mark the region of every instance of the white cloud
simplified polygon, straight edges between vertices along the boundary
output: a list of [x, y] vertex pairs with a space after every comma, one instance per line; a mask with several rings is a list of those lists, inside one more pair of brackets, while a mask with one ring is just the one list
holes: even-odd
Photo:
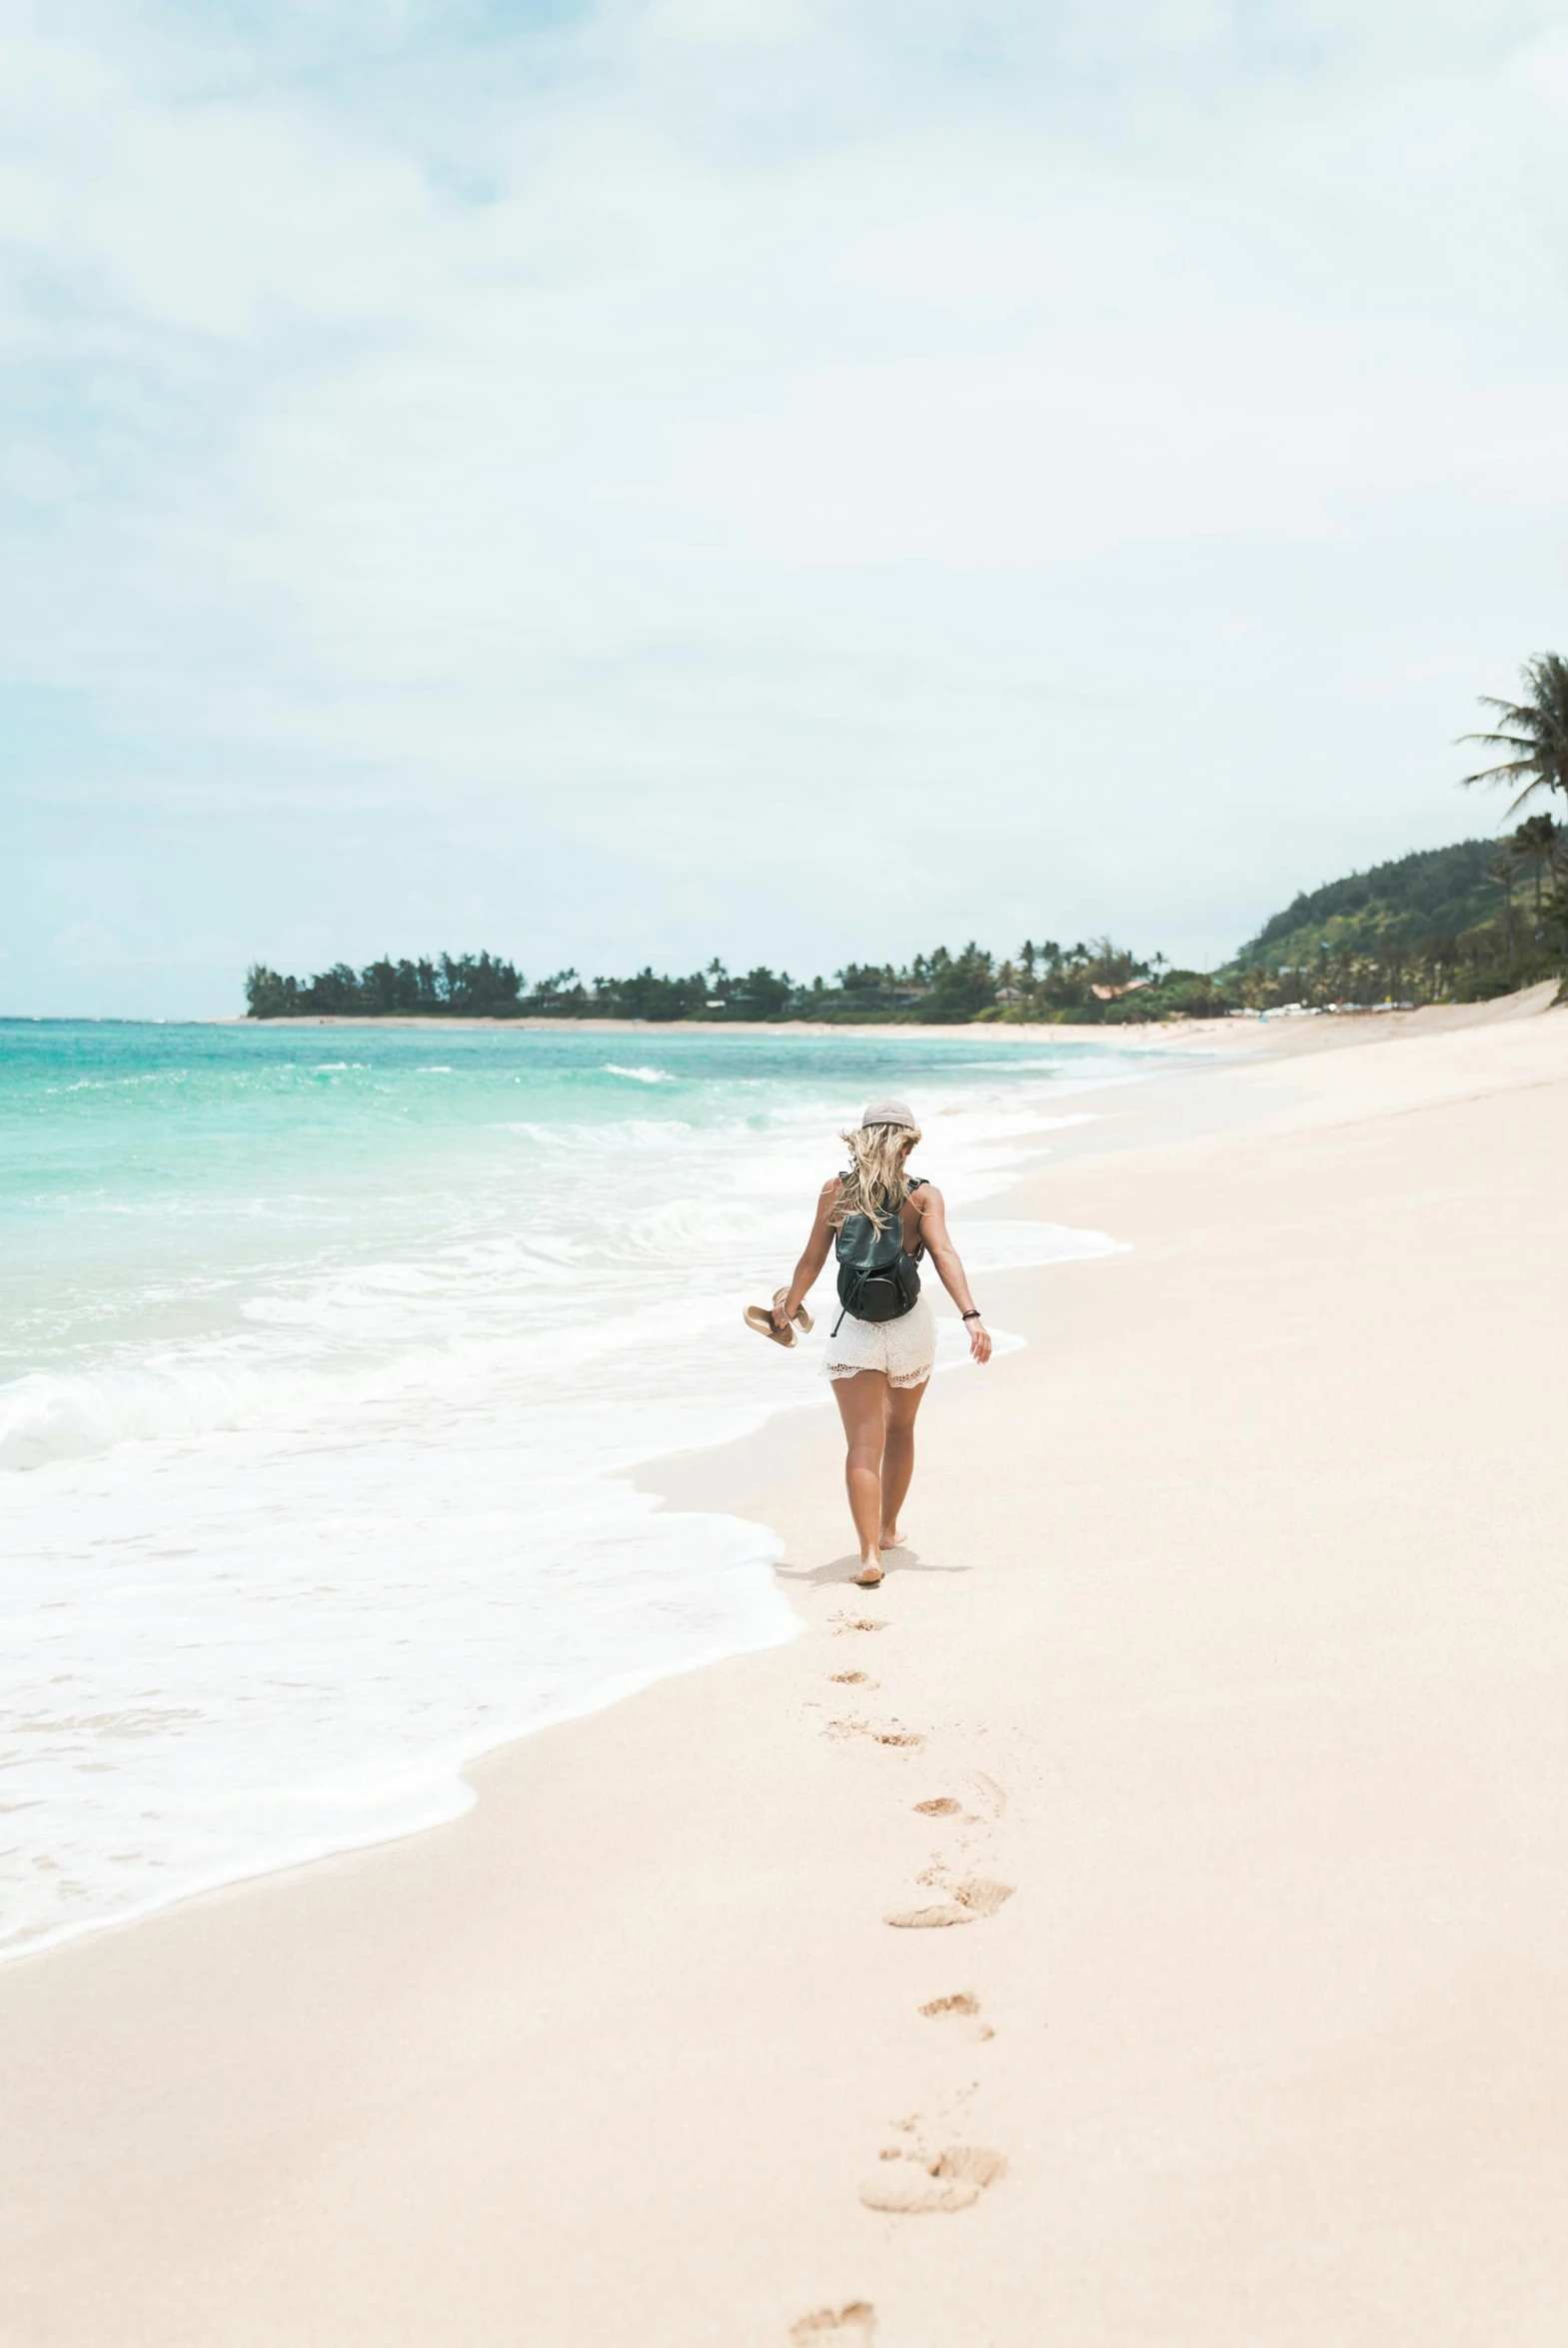
[[[196, 17], [54, 14], [19, 25], [8, 62], [2, 327], [10, 356], [2, 494], [12, 555], [0, 655], [19, 696], [17, 799], [47, 834], [47, 799], [147, 814], [197, 810], [238, 964], [296, 917], [340, 931], [345, 954], [377, 949], [412, 888], [438, 943], [430, 826], [450, 820], [468, 840], [478, 900], [447, 864], [446, 900], [534, 965], [761, 952], [787, 959], [908, 951], [947, 931], [1129, 929], [1175, 953], [1216, 954], [1300, 882], [1486, 820], [1445, 791], [1470, 696], [1550, 639], [1562, 609], [1566, 332], [1555, 153], [1568, 70], [1544, 9], [1274, 8], [816, 10], [779, 0], [663, 0], [513, 34], [389, 7], [351, 48], [342, 17], [282, 16], [261, 48]], [[271, 903], [276, 874], [224, 849], [270, 805], [332, 836], [380, 811], [363, 849], [299, 882], [311, 911]], [[898, 811], [876, 913], [832, 870], [846, 810]], [[527, 902], [484, 889], [522, 857], [537, 877]], [[70, 726], [28, 734], [40, 691]]]

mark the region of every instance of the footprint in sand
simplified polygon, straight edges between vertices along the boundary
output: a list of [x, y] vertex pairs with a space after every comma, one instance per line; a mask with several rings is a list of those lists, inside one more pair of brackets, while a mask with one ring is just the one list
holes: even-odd
[[993, 1916], [1012, 1894], [1014, 1887], [996, 1880], [981, 1877], [973, 1879], [957, 1888], [954, 1897], [968, 1909], [982, 1917]]
[[947, 1816], [961, 1814], [961, 1805], [955, 1798], [943, 1796], [924, 1800], [912, 1805], [915, 1812], [922, 1815]]
[[833, 1684], [860, 1684], [871, 1685], [867, 1674], [857, 1669], [831, 1673], [829, 1677]]
[[994, 2037], [993, 2027], [981, 2019], [979, 2002], [971, 1993], [961, 1992], [929, 2000], [917, 2009], [922, 2017], [965, 2024], [965, 2034], [979, 2043]]
[[848, 1616], [840, 1616], [833, 1619], [833, 1630], [835, 1635], [845, 1632], [873, 1632], [883, 1630], [887, 1625], [883, 1619]]
[[884, 1923], [891, 1927], [903, 1929], [932, 1928], [966, 1925], [977, 1920], [974, 1914], [958, 1904], [943, 1903], [887, 1912], [883, 1918]]
[[886, 1912], [883, 1922], [896, 1928], [935, 1928], [962, 1925], [993, 1916], [1012, 1894], [1014, 1887], [986, 1878], [977, 1878], [955, 1889], [952, 1902]]
[[863, 1720], [844, 1718], [827, 1722], [822, 1733], [835, 1738], [864, 1735], [885, 1746], [904, 1748], [916, 1748], [925, 1741], [921, 1733], [902, 1729], [896, 1726], [877, 1727]]
[[975, 1789], [992, 1818], [999, 1818], [1006, 1806], [1007, 1797], [1004, 1789], [995, 1778], [981, 1771], [969, 1772], [968, 1781]]
[[1002, 2154], [979, 2147], [958, 2145], [929, 2157], [895, 2148], [884, 2154], [877, 2174], [860, 2187], [860, 2201], [870, 2209], [896, 2214], [951, 2214], [972, 2205], [988, 2187], [1005, 2174], [1007, 2165]]
[[871, 2348], [875, 2332], [874, 2310], [869, 2302], [855, 2301], [836, 2309], [822, 2308], [801, 2317], [791, 2326], [789, 2337], [791, 2348], [820, 2348], [821, 2343], [837, 2343], [839, 2348]]

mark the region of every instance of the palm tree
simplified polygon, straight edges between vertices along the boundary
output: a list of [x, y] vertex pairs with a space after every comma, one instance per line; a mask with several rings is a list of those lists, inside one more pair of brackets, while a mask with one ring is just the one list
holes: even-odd
[[1459, 739], [1503, 750], [1509, 755], [1491, 767], [1461, 779], [1465, 785], [1505, 782], [1524, 785], [1507, 811], [1509, 818], [1539, 791], [1561, 791], [1568, 797], [1568, 663], [1558, 654], [1548, 653], [1527, 662], [1521, 674], [1528, 689], [1526, 700], [1514, 705], [1492, 696], [1480, 697], [1484, 705], [1500, 713], [1502, 724], [1497, 731], [1467, 735]]
[[1525, 868], [1525, 861], [1520, 852], [1517, 837], [1509, 834], [1499, 845], [1498, 852], [1487, 872], [1487, 878], [1504, 891], [1503, 915], [1505, 960], [1511, 967], [1514, 957], [1514, 890]]
[[1560, 878], [1565, 864], [1565, 829], [1555, 823], [1549, 814], [1528, 818], [1516, 831], [1513, 841], [1520, 867], [1532, 874], [1534, 903], [1534, 942], [1539, 948], [1541, 937], [1543, 882]]

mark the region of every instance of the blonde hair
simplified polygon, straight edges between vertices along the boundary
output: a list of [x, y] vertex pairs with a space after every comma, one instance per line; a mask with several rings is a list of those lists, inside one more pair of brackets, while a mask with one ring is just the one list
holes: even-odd
[[829, 1218], [832, 1226], [840, 1226], [850, 1213], [864, 1213], [879, 1231], [889, 1211], [900, 1210], [910, 1193], [903, 1168], [905, 1158], [921, 1138], [920, 1129], [907, 1125], [878, 1123], [846, 1131], [840, 1137], [850, 1149], [853, 1164], [842, 1179], [841, 1195]]

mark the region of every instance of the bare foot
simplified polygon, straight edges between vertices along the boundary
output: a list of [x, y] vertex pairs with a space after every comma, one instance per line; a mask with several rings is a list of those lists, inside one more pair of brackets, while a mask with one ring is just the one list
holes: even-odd
[[853, 1578], [857, 1586], [868, 1587], [876, 1586], [883, 1578], [883, 1570], [877, 1558], [862, 1559], [859, 1570]]
[[906, 1540], [898, 1526], [884, 1528], [879, 1532], [878, 1543], [880, 1549], [894, 1549], [906, 1546]]

